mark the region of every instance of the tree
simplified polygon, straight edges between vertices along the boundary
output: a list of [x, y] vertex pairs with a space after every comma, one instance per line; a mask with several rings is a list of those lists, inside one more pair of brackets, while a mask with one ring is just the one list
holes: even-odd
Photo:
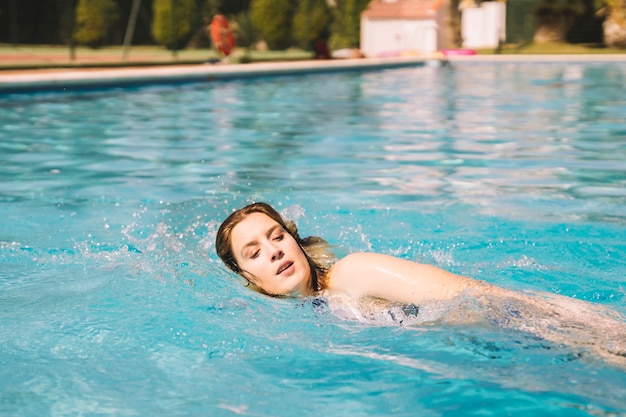
[[622, 48], [626, 48], [626, 0], [605, 0], [608, 7], [608, 15], [603, 24], [604, 40], [605, 44], [610, 47]]
[[332, 49], [349, 48], [359, 47], [360, 43], [360, 24], [361, 14], [366, 8], [371, 0], [336, 0], [335, 16], [333, 20], [332, 33], [330, 40]]
[[456, 48], [461, 47], [463, 42], [461, 32], [461, 7], [464, 2], [461, 0], [450, 0], [446, 5], [444, 2], [444, 24], [442, 29], [444, 32], [444, 38], [446, 43], [444, 46], [448, 48]]
[[222, 14], [226, 16], [230, 19], [233, 15], [239, 14], [248, 10], [251, 0], [202, 0], [202, 10], [206, 17], [210, 18], [216, 14]]
[[293, 31], [296, 42], [302, 49], [309, 49], [314, 42], [319, 39], [327, 40], [330, 35], [329, 31], [332, 19], [331, 12], [326, 0], [300, 0], [293, 21]]
[[242, 11], [231, 18], [232, 29], [235, 34], [235, 37], [237, 41], [237, 45], [247, 48], [251, 48], [254, 43], [258, 41], [258, 34], [251, 20], [249, 11]]
[[577, 16], [570, 30], [566, 35], [566, 42], [575, 43], [599, 44], [603, 43], [603, 22], [606, 17], [601, 10], [604, 6], [602, 0], [580, 0], [580, 12]]
[[294, 8], [291, 0], [252, 0], [250, 7], [250, 17], [252, 24], [271, 50], [280, 50], [288, 48], [292, 43], [292, 21], [294, 13]]
[[75, 18], [75, 27], [74, 38], [78, 44], [86, 45], [94, 48], [101, 46], [111, 39], [110, 37], [119, 18], [119, 13], [117, 5], [113, 0], [79, 0], [76, 7]]
[[579, 12], [577, 5], [570, 1], [563, 4], [555, 0], [545, 0], [536, 7], [534, 12], [536, 27], [533, 41], [537, 43], [560, 42], [564, 42], [568, 33], [573, 25]]
[[152, 34], [156, 42], [173, 50], [185, 46], [199, 23], [196, 13], [196, 4], [195, 0], [154, 0], [153, 7]]

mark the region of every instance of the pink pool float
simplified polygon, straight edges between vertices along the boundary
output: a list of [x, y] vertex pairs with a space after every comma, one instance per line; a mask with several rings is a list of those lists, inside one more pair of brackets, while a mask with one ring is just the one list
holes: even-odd
[[463, 56], [476, 55], [476, 51], [472, 49], [445, 49], [441, 51], [444, 56]]

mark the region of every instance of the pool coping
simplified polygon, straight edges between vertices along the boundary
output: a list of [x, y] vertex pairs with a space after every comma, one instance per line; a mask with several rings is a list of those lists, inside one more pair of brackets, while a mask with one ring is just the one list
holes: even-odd
[[444, 56], [440, 54], [404, 57], [373, 58], [355, 59], [290, 61], [284, 62], [267, 62], [244, 64], [196, 64], [141, 67], [62, 69], [40, 69], [0, 72], [0, 94], [43, 91], [63, 91], [98, 88], [111, 88], [138, 85], [187, 83], [274, 76], [349, 71], [364, 71], [425, 65], [431, 63], [438, 65], [448, 63], [479, 63], [492, 62], [522, 64], [527, 63], [626, 62], [626, 54], [570, 55], [472, 55]]
[[0, 72], [0, 93], [8, 93], [38, 91], [62, 91], [92, 88], [104, 88], [167, 83], [172, 84], [180, 83], [203, 82], [260, 77], [348, 71], [362, 71], [425, 65], [429, 62], [441, 62], [441, 56], [427, 57], [421, 56], [372, 59], [318, 60], [241, 64], [206, 64], [171, 66], [109, 68], [28, 70], [14, 71], [6, 73]]

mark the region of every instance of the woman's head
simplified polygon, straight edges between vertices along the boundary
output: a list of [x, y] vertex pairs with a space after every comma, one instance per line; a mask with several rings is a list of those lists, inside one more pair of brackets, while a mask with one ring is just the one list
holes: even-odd
[[229, 269], [239, 274], [241, 271], [233, 255], [233, 251], [231, 245], [231, 241], [233, 228], [239, 224], [243, 220], [251, 213], [261, 213], [266, 215], [287, 229], [287, 225], [278, 212], [269, 205], [265, 203], [260, 202], [248, 205], [234, 212], [226, 218], [219, 228], [216, 238], [216, 250], [218, 255]]
[[[218, 255], [230, 269], [246, 278], [263, 292], [274, 295], [295, 294], [308, 294], [319, 289], [318, 277], [325, 274], [330, 256], [326, 250], [320, 250], [321, 245], [326, 249], [327, 245], [322, 239], [309, 237], [303, 240], [299, 237], [294, 223], [285, 221], [279, 213], [266, 203], [253, 203], [231, 214], [221, 225], [216, 236], [216, 250]], [[313, 260], [307, 253], [307, 247], [313, 251]]]

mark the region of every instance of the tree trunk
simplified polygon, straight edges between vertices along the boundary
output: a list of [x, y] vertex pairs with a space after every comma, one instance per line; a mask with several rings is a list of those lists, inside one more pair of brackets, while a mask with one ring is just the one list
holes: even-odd
[[626, 13], [626, 0], [608, 0], [609, 14], [603, 24], [604, 40], [605, 45], [609, 47], [622, 48], [626, 48], [626, 21], [625, 17]]
[[550, 5], [546, 5], [544, 6], [540, 6], [535, 12], [536, 27], [533, 42], [538, 43], [565, 42], [566, 27], [565, 29], [566, 22], [561, 10]]
[[604, 21], [603, 26], [604, 38], [604, 42], [607, 47], [618, 48], [626, 48], [626, 28], [624, 25], [620, 25], [613, 17], [609, 17]]
[[444, 27], [446, 48], [457, 48], [462, 45], [461, 30], [461, 14], [459, 10], [460, 0], [449, 0], [444, 3]]

